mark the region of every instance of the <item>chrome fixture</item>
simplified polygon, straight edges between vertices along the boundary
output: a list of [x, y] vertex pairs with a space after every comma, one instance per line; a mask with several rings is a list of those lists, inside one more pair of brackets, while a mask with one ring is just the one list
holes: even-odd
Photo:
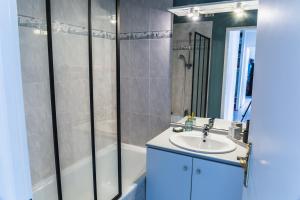
[[209, 129], [212, 129], [214, 125], [215, 119], [216, 118], [211, 118], [210, 117], [209, 122], [208, 126], [209, 124]]
[[192, 66], [192, 64], [186, 62], [186, 60], [185, 56], [181, 54], [180, 56], [179, 54], [179, 59], [183, 60], [184, 64], [184, 67], [190, 69]]
[[211, 129], [213, 128], [214, 124], [215, 118], [210, 118], [209, 120], [209, 124], [205, 124], [203, 130], [203, 142], [206, 142], [206, 137], [207, 137], [210, 130]]
[[203, 130], [203, 142], [206, 142], [206, 138], [208, 135], [210, 129], [208, 124], [205, 124]]

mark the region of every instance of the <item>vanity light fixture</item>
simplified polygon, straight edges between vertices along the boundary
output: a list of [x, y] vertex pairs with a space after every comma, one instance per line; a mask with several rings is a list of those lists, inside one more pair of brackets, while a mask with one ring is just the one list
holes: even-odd
[[195, 9], [196, 8], [191, 8], [189, 12], [186, 16], [194, 21], [196, 21], [200, 19], [200, 14], [199, 10]]
[[112, 24], [116, 24], [117, 23], [116, 16], [117, 15], [111, 15], [110, 18], [110, 23]]
[[250, 10], [257, 10], [258, 8], [258, 0], [224, 0], [226, 1], [221, 1], [215, 2], [196, 4], [181, 6], [173, 7], [168, 9], [168, 11], [178, 16], [186, 16], [192, 19], [196, 11], [198, 14], [200, 18], [200, 15], [206, 16], [204, 15], [209, 15], [217, 13], [234, 12], [239, 12], [238, 16], [243, 16], [246, 14], [245, 11]]

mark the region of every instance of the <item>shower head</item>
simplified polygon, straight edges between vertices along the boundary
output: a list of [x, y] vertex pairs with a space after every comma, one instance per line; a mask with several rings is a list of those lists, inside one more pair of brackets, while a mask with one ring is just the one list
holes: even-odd
[[187, 63], [186, 60], [185, 56], [181, 54], [179, 55], [179, 59], [183, 60], [184, 64], [184, 68], [185, 67], [189, 69], [192, 67], [192, 64]]
[[180, 54], [179, 57], [179, 59], [183, 60], [185, 68], [187, 66], [186, 59], [184, 55]]
[[180, 54], [179, 57], [179, 59], [182, 59], [186, 65], [186, 60], [184, 55]]

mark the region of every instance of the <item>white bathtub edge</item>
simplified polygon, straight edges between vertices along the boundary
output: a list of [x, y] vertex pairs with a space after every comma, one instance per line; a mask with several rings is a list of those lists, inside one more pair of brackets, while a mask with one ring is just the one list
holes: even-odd
[[[84, 165], [89, 162], [91, 162], [91, 156], [87, 157], [77, 161], [77, 162], [67, 167], [61, 172], [61, 176], [65, 176], [73, 172], [78, 169]], [[54, 174], [40, 181], [34, 185], [32, 187], [32, 192], [34, 193], [42, 189], [48, 185], [56, 181], [56, 175]], [[128, 150], [132, 150], [141, 153], [146, 154], [146, 148], [134, 145], [123, 143], [121, 145], [122, 149]], [[98, 158], [115, 149], [116, 147], [116, 143], [109, 145], [106, 147], [97, 151], [96, 156]], [[138, 178], [137, 182], [139, 180]]]

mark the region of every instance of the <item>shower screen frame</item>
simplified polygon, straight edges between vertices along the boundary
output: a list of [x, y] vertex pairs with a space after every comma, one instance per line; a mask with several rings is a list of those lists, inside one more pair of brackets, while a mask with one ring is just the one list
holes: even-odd
[[[210, 47], [211, 39], [197, 32], [194, 32], [194, 42], [193, 61], [192, 84], [191, 112], [195, 112], [195, 113], [197, 117], [207, 117], [207, 108], [209, 84], [210, 64]], [[199, 44], [197, 46], [197, 40], [199, 40]], [[196, 53], [198, 48], [199, 48], [198, 52], [198, 56]], [[202, 44], [203, 46], [203, 51], [202, 48]], [[197, 66], [197, 70], [195, 69]], [[197, 62], [198, 64], [195, 63]]]
[[[57, 188], [57, 192], [58, 200], [63, 200], [62, 190], [61, 175], [60, 160], [58, 140], [57, 115], [56, 109], [55, 90], [54, 68], [53, 59], [52, 30], [51, 7], [51, 0], [45, 0], [46, 5], [45, 10], [46, 8], [47, 40], [48, 51], [49, 73], [50, 96], [51, 100], [52, 124], [53, 128], [54, 156]], [[92, 46], [93, 44], [92, 39], [91, 0], [88, 0], [88, 46], [89, 74], [89, 88], [90, 102], [91, 136], [92, 163], [93, 181], [93, 190], [94, 200], [97, 200], [97, 179], [96, 172], [97, 174], [96, 165], [95, 133], [94, 108], [94, 99], [93, 92], [94, 94], [93, 79], [93, 63]], [[118, 164], [117, 168], [118, 172], [118, 193], [112, 200], [118, 199], [122, 194], [121, 155], [121, 128], [120, 87], [120, 40], [119, 36], [120, 26], [120, 0], [115, 0], [116, 4], [116, 17], [117, 21], [116, 28], [116, 80], [117, 116], [117, 160]]]

